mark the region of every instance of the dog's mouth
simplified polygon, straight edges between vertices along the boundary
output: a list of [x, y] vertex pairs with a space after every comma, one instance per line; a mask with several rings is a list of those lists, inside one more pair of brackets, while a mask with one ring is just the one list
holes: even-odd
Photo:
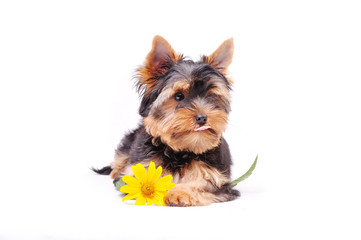
[[206, 130], [211, 128], [211, 126], [201, 126], [199, 127], [194, 129], [194, 131], [198, 132]]

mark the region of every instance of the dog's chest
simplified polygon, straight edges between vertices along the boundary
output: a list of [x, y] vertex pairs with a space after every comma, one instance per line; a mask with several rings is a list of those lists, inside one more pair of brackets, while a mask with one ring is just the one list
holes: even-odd
[[186, 152], [174, 152], [173, 150], [169, 149], [165, 149], [165, 151], [160, 153], [159, 157], [162, 164], [164, 168], [171, 172], [176, 173], [180, 173], [185, 167], [189, 165], [194, 161], [199, 161], [201, 160], [199, 156], [195, 155], [194, 153]]

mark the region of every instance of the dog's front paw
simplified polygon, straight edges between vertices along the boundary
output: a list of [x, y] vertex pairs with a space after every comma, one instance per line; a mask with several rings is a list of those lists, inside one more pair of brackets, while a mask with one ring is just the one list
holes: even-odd
[[171, 189], [165, 197], [164, 201], [167, 206], [175, 206], [182, 207], [195, 206], [197, 201], [196, 200], [192, 194], [187, 191], [183, 190]]

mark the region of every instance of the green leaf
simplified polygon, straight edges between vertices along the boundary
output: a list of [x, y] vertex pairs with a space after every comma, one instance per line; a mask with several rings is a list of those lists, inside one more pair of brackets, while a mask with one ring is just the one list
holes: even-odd
[[121, 178], [116, 182], [115, 186], [118, 191], [119, 191], [120, 188], [125, 185], [125, 183]]
[[240, 177], [234, 180], [230, 183], [230, 187], [232, 188], [234, 187], [240, 182], [244, 180], [250, 176], [255, 168], [257, 163], [258, 157], [258, 155], [257, 155], [252, 165], [248, 171]]

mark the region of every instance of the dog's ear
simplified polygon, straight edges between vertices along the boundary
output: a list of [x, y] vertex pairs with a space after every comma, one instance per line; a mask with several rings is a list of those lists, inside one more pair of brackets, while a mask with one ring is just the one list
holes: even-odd
[[181, 55], [178, 55], [173, 49], [169, 43], [161, 36], [158, 35], [154, 37], [152, 44], [152, 48], [146, 57], [144, 65], [137, 70], [138, 88], [139, 90], [147, 92], [151, 91], [157, 84], [160, 76], [164, 75], [174, 64], [176, 62], [181, 59]]
[[217, 49], [217, 50], [213, 52], [210, 56], [206, 57], [204, 57], [204, 61], [206, 62], [220, 71], [225, 74], [226, 74], [228, 66], [231, 64], [233, 56], [234, 50], [234, 43], [233, 38], [230, 38], [222, 43]]
[[[162, 70], [161, 67], [170, 60], [171, 60], [175, 61], [176, 57], [175, 51], [173, 49], [169, 43], [162, 37], [158, 35], [154, 37], [151, 50], [148, 54], [146, 58], [145, 64], [147, 68], [154, 70], [152, 71]], [[165, 74], [162, 71], [161, 74]]]

